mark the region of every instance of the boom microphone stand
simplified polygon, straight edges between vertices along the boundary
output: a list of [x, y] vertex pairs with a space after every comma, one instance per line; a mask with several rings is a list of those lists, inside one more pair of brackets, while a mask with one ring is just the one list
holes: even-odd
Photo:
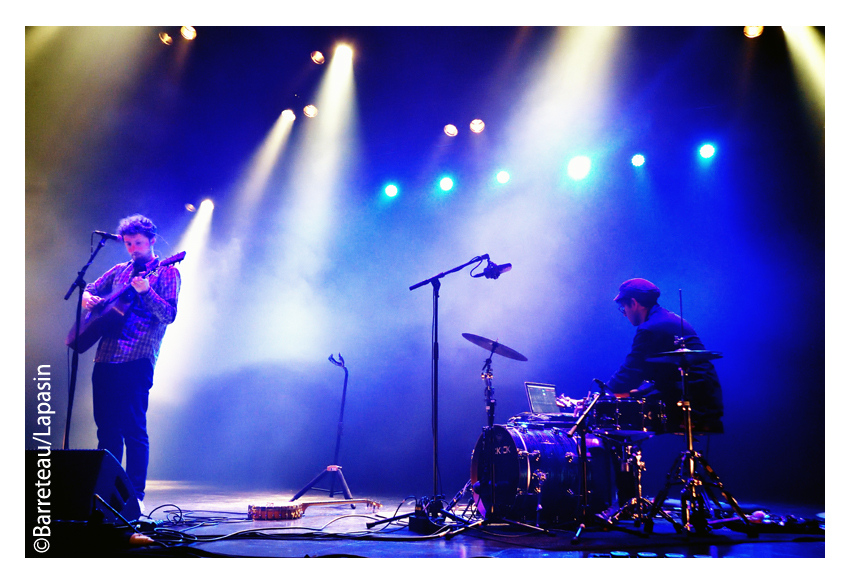
[[439, 495], [438, 490], [438, 374], [439, 354], [438, 331], [438, 308], [439, 290], [441, 285], [440, 280], [447, 275], [458, 271], [474, 263], [480, 263], [489, 259], [489, 254], [475, 257], [466, 263], [422, 281], [409, 287], [411, 291], [430, 283], [433, 290], [433, 320], [432, 343], [432, 423], [433, 445], [433, 489], [435, 498]]
[[[83, 279], [88, 268], [90, 267], [99, 251], [105, 246], [107, 239], [111, 238], [108, 233], [100, 233], [101, 237], [100, 241], [92, 252], [89, 260], [78, 273], [77, 277], [64, 297], [64, 300], [68, 300], [73, 293], [74, 289], [78, 287], [79, 291], [76, 305], [75, 338], [79, 338], [80, 329], [82, 317], [82, 298], [86, 283]], [[78, 370], [79, 354], [75, 345], [72, 349], [73, 353], [72, 357], [67, 410], [65, 427], [63, 439], [63, 449], [68, 449], [70, 445], [69, 439], [73, 404]]]
[[[408, 287], [411, 291], [430, 283], [432, 287], [433, 324], [432, 333], [432, 427], [433, 453], [433, 499], [424, 498], [417, 500], [415, 512], [367, 524], [367, 528], [384, 523], [410, 517], [408, 524], [410, 530], [418, 533], [431, 534], [443, 528], [442, 524], [435, 521], [450, 517], [459, 523], [468, 524], [468, 522], [453, 514], [444, 508], [438, 485], [438, 381], [439, 364], [438, 319], [439, 291], [441, 284], [440, 280], [447, 275], [458, 271], [474, 263], [481, 263], [486, 260], [490, 263], [488, 254], [472, 258], [470, 261]], [[498, 273], [485, 271], [485, 275], [490, 273], [489, 278], [498, 278]]]
[[648, 537], [644, 534], [624, 528], [598, 514], [591, 514], [589, 497], [590, 487], [588, 480], [588, 457], [587, 434], [592, 433], [592, 429], [588, 429], [587, 419], [602, 394], [597, 392], [590, 403], [584, 410], [575, 424], [566, 434], [572, 438], [577, 430], [579, 434], [581, 473], [581, 510], [579, 516], [579, 525], [571, 541], [573, 545], [580, 543], [584, 531], [593, 526], [598, 526], [605, 530], [612, 529], [641, 537]]

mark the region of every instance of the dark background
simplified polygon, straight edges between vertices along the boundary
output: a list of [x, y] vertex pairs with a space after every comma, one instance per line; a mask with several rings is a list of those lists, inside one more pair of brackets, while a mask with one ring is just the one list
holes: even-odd
[[[724, 353], [716, 365], [724, 390], [726, 433], [697, 444], [738, 499], [825, 503], [825, 230], [824, 117], [808, 108], [782, 30], [773, 26], [751, 41], [737, 27], [622, 27], [597, 89], [586, 87], [569, 64], [593, 52], [580, 44], [588, 29], [488, 27], [199, 27], [196, 41], [165, 46], [156, 37], [162, 28], [96, 28], [26, 29], [26, 447], [34, 447], [36, 367], [51, 364], [56, 445], [63, 431], [68, 379], [65, 335], [73, 320], [74, 302], [61, 299], [90, 254], [88, 232], [114, 230], [119, 218], [139, 211], [159, 226], [158, 253], [171, 256], [193, 216], [183, 206], [210, 197], [216, 203], [206, 255], [189, 255], [180, 272], [204, 282], [203, 327], [193, 329], [187, 295], [169, 332], [152, 393], [149, 417], [152, 451], [149, 478], [197, 481], [226, 486], [296, 490], [332, 461], [344, 373], [326, 361], [341, 352], [350, 371], [340, 463], [354, 492], [430, 494], [432, 475], [430, 368], [431, 287], [407, 287], [485, 253], [514, 269], [496, 281], [469, 278], [469, 268], [443, 278], [440, 300], [440, 475], [442, 491], [451, 497], [469, 478], [469, 456], [486, 419], [480, 370], [488, 353], [460, 337], [464, 331], [497, 340], [529, 357], [526, 363], [494, 357], [497, 424], [526, 409], [522, 381], [552, 383], [571, 398], [585, 397], [594, 377], [607, 379], [627, 353], [634, 331], [611, 300], [622, 280], [647, 277], [662, 288], [661, 304], [679, 313], [679, 298], [707, 348]], [[293, 200], [286, 190], [312, 123], [299, 112], [313, 98], [325, 69], [308, 60], [313, 49], [330, 56], [339, 40], [353, 45], [356, 124], [315, 272], [288, 274], [274, 262], [287, 253], [286, 222]], [[284, 156], [273, 174], [258, 213], [244, 233], [233, 230], [239, 212], [234, 184], [279, 114], [287, 107], [299, 114]], [[82, 356], [71, 433], [72, 448], [96, 447], [90, 397], [91, 352]], [[664, 434], [644, 443], [646, 493], [655, 494], [684, 442]], [[566, 161], [579, 152], [593, 157], [593, 172], [580, 184], [565, 178]], [[88, 282], [126, 257], [119, 244], [110, 243], [94, 261]], [[551, 61], [566, 81], [554, 93], [534, 92]], [[560, 38], [572, 47], [563, 59], [550, 61], [550, 46]], [[447, 195], [434, 188], [442, 173], [452, 173], [457, 186]], [[704, 141], [715, 144], [718, 154], [706, 163], [695, 154]], [[466, 127], [473, 117], [485, 120], [485, 133], [473, 136]], [[497, 186], [492, 175], [503, 166], [511, 171], [511, 182]], [[175, 347], [165, 375], [169, 335], [188, 340]], [[628, 161], [638, 150], [648, 158], [646, 167], [634, 169]], [[392, 201], [381, 194], [389, 180], [402, 190]], [[446, 122], [461, 129], [453, 141], [441, 133]], [[288, 313], [268, 308], [289, 302]]]

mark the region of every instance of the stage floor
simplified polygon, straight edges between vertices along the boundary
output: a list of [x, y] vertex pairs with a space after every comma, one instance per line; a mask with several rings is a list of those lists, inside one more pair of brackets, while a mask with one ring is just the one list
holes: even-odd
[[[747, 516], [762, 510], [768, 520], [756, 525], [758, 533], [752, 538], [740, 529], [743, 524], [727, 506], [732, 525], [714, 524], [707, 534], [678, 533], [673, 523], [657, 515], [651, 533], [636, 527], [632, 520], [618, 522], [614, 528], [599, 523], [584, 529], [576, 541], [574, 528], [567, 526], [543, 534], [524, 527], [497, 523], [458, 531], [452, 518], [447, 520], [449, 527], [428, 535], [431, 522], [426, 521], [424, 529], [410, 526], [408, 518], [369, 527], [369, 523], [415, 511], [415, 497], [353, 493], [355, 500], [360, 497], [381, 503], [380, 509], [370, 509], [365, 503], [347, 504], [340, 492], [330, 499], [327, 492], [309, 491], [295, 502], [333, 501], [329, 504], [307, 505], [301, 518], [281, 520], [249, 520], [249, 506], [285, 506], [296, 492], [244, 492], [173, 481], [149, 481], [144, 511], [155, 524], [144, 529], [156, 544], [115, 550], [115, 555], [175, 557], [198, 556], [303, 558], [308, 557], [434, 558], [496, 557], [503, 558], [825, 558], [825, 510], [801, 506], [739, 502]], [[466, 497], [451, 510], [457, 516], [471, 518], [473, 508]], [[677, 523], [681, 521], [679, 511], [670, 499], [663, 507]]]

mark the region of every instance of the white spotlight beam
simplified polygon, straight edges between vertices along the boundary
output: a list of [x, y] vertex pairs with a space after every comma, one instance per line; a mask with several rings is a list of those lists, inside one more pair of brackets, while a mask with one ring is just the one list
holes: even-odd
[[279, 116], [250, 161], [242, 179], [236, 188], [237, 200], [238, 200], [233, 231], [234, 237], [241, 238], [246, 229], [250, 227], [257, 205], [261, 200], [273, 170], [285, 151], [295, 118], [292, 110], [285, 110]]
[[285, 110], [280, 115], [253, 157], [245, 177], [244, 183], [241, 187], [242, 199], [248, 204], [256, 203], [266, 186], [270, 175], [275, 165], [283, 153], [295, 118], [291, 110]]
[[536, 171], [548, 172], [548, 167], [561, 165], [565, 144], [575, 144], [593, 134], [605, 121], [605, 107], [611, 87], [616, 52], [623, 30], [616, 27], [572, 27], [558, 29], [548, 52], [535, 75], [529, 89], [523, 97], [509, 126], [514, 129], [506, 145], [509, 151], [503, 160], [516, 160], [516, 167], [531, 175]]
[[262, 289], [275, 291], [275, 295], [261, 294], [245, 332], [253, 339], [251, 350], [244, 358], [250, 361], [263, 360], [313, 360], [317, 352], [324, 352], [323, 338], [333, 327], [323, 300], [322, 279], [328, 260], [328, 249], [333, 243], [341, 178], [345, 170], [353, 142], [354, 122], [354, 88], [351, 50], [341, 46], [336, 51], [322, 80], [315, 103], [318, 110], [317, 117], [304, 121], [304, 133], [292, 166], [293, 177], [284, 190], [280, 237], [271, 238], [274, 246], [272, 263]]
[[783, 31], [788, 42], [789, 51], [794, 70], [800, 83], [802, 92], [808, 101], [810, 106], [822, 119], [825, 115], [825, 47], [824, 40], [812, 26], [799, 26], [797, 27], [782, 27]]
[[178, 403], [187, 397], [185, 392], [187, 377], [203, 370], [203, 352], [205, 340], [211, 337], [209, 328], [215, 311], [207, 289], [212, 283], [206, 260], [213, 207], [212, 201], [202, 202], [178, 245], [177, 250], [186, 252], [186, 258], [179, 266], [181, 277], [181, 287], [176, 320], [168, 327], [164, 338], [156, 372], [156, 386], [162, 390], [151, 392], [151, 401]]

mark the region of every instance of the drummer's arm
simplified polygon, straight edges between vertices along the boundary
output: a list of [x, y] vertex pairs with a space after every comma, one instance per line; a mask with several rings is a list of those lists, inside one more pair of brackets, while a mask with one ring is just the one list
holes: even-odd
[[628, 397], [631, 390], [639, 387], [645, 378], [645, 356], [651, 353], [650, 349], [652, 345], [652, 333], [648, 330], [639, 328], [634, 338], [631, 350], [624, 362], [607, 383], [608, 387], [618, 396]]

